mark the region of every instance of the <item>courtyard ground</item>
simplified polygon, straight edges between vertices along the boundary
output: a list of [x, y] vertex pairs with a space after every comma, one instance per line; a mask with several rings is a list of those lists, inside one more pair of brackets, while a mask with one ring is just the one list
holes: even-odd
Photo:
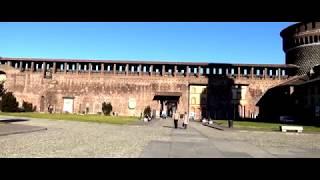
[[[202, 125], [197, 122], [190, 122], [188, 129], [173, 129], [173, 123], [171, 119], [161, 120], [156, 120], [147, 124], [129, 124], [119, 125], [103, 123], [68, 121], [56, 121], [41, 119], [30, 119], [23, 121], [19, 121], [11, 123], [20, 125], [42, 127], [47, 129], [45, 130], [20, 134], [16, 134], [0, 136], [0, 157], [143, 157], [217, 157], [258, 157], [266, 157], [270, 158], [283, 157], [320, 157], [320, 133], [304, 133], [300, 134], [296, 133], [284, 133], [278, 132], [256, 131], [232, 130], [222, 131]], [[8, 117], [1, 117], [1, 119], [11, 119]], [[6, 126], [5, 122], [2, 126]]]

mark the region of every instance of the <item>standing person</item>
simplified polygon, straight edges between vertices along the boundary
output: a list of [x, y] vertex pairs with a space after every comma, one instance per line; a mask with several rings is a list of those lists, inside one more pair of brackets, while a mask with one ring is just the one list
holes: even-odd
[[184, 116], [186, 115], [182, 114], [182, 118], [180, 115], [180, 119], [182, 119], [182, 127], [184, 128], [185, 127], [184, 120]]
[[184, 115], [183, 125], [186, 130], [187, 128], [187, 124], [188, 126], [189, 120], [188, 114], [186, 111]]
[[174, 126], [176, 130], [178, 127], [178, 117], [179, 119], [178, 114], [179, 113], [175, 112], [173, 117], [174, 121]]

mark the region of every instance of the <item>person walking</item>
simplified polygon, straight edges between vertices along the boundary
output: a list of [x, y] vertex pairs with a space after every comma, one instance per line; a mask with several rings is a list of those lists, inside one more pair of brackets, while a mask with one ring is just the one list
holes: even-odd
[[178, 127], [178, 123], [179, 115], [178, 117], [179, 113], [175, 112], [173, 117], [174, 121], [174, 126], [176, 130]]
[[185, 112], [183, 121], [183, 125], [184, 129], [187, 129], [187, 124], [188, 126], [189, 120], [188, 114], [189, 113]]

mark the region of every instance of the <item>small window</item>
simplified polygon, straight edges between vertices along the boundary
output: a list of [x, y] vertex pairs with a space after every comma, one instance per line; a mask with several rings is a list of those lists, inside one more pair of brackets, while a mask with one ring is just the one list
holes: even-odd
[[194, 93], [196, 93], [196, 88], [193, 88], [192, 91]]
[[227, 68], [226, 67], [225, 72], [226, 75], [229, 74], [229, 69]]
[[260, 75], [260, 69], [257, 69], [256, 71], [256, 75]]
[[216, 68], [213, 68], [213, 74], [216, 74]]
[[203, 74], [203, 68], [200, 68], [200, 74]]
[[194, 68], [194, 73], [197, 73], [197, 68]]
[[192, 97], [191, 101], [191, 105], [192, 103], [193, 105], [196, 104], [196, 98], [194, 97]]
[[219, 68], [219, 72], [218, 72], [221, 76], [222, 72], [222, 68]]
[[204, 88], [202, 92], [203, 94], [207, 94], [207, 88]]
[[234, 75], [234, 68], [231, 69], [231, 74]]
[[243, 71], [244, 75], [245, 75], [249, 74], [247, 73], [247, 69], [244, 69], [244, 73]]
[[206, 74], [210, 74], [210, 68], [206, 68]]
[[200, 104], [202, 104], [202, 105], [207, 103], [207, 101], [206, 97], [201, 97], [201, 101]]

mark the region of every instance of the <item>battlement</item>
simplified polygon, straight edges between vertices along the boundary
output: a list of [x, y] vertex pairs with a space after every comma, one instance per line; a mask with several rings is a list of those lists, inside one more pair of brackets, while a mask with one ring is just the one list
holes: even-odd
[[203, 63], [181, 62], [171, 62], [149, 61], [123, 61], [101, 60], [90, 60], [68, 59], [54, 59], [32, 58], [8, 58], [2, 57], [0, 60], [0, 64], [9, 66], [23, 73], [42, 73], [44, 78], [49, 78], [54, 74], [64, 74], [89, 75], [94, 76], [98, 75], [103, 76], [113, 75], [126, 76], [133, 76], [150, 77], [154, 76], [167, 77], [194, 78], [207, 77], [221, 77], [225, 76], [231, 78], [242, 78], [246, 79], [250, 78], [259, 79], [287, 79], [287, 78], [295, 75], [295, 72], [298, 66], [287, 64], [237, 64], [215, 63]]
[[287, 52], [294, 48], [301, 46], [310, 45], [320, 44], [320, 22], [307, 22], [303, 23], [298, 23], [288, 27], [282, 31], [281, 32], [280, 34], [283, 39], [283, 49], [286, 53]]

